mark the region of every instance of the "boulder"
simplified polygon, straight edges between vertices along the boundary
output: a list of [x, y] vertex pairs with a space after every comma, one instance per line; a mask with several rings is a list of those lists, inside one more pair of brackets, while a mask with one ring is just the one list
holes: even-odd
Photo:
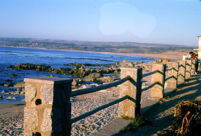
[[9, 68], [20, 70], [34, 70], [47, 72], [51, 70], [52, 69], [51, 66], [45, 65], [38, 65], [27, 63], [21, 63], [23, 64], [13, 65], [9, 66]]
[[8, 80], [10, 79], [6, 80], [4, 84], [3, 85], [3, 86], [8, 87], [14, 86], [13, 85], [12, 80]]
[[113, 81], [111, 76], [106, 76], [96, 79], [99, 80], [103, 83], [109, 83]]
[[19, 76], [16, 74], [12, 74], [11, 73], [10, 77], [14, 78]]
[[23, 88], [20, 93], [20, 95], [24, 96], [25, 94], [25, 89]]
[[156, 63], [166, 63], [171, 61], [171, 59], [165, 58], [161, 58], [154, 61]]
[[25, 83], [23, 82], [18, 82], [13, 86], [16, 88], [23, 87], [24, 88], [25, 87]]
[[8, 91], [6, 90], [4, 90], [0, 93], [4, 94], [8, 94]]
[[122, 60], [124, 61], [121, 61], [119, 65], [121, 66], [119, 67], [134, 67], [135, 66], [131, 61], [127, 60]]
[[5, 99], [10, 100], [16, 100], [16, 97], [12, 96], [14, 97], [10, 96], [9, 96]]
[[98, 77], [99, 78], [103, 76], [102, 75], [101, 73], [93, 73], [89, 74], [89, 75], [84, 77], [84, 80], [87, 81], [96, 81]]

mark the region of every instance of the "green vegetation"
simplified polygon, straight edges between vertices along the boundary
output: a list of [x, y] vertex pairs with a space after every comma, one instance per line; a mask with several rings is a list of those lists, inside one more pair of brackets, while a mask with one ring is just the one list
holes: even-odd
[[193, 47], [184, 46], [178, 45], [158, 44], [145, 43], [127, 42], [97, 42], [77, 41], [73, 41], [57, 40], [39, 39], [19, 38], [0, 38], [0, 46], [7, 46], [35, 48], [57, 49], [77, 50], [86, 51], [105, 52], [124, 53], [159, 53], [167, 51], [184, 50], [189, 49], [193, 49]]
[[147, 121], [143, 116], [139, 115], [138, 115], [134, 118], [130, 118], [126, 116], [122, 116], [122, 118], [127, 120], [131, 120], [131, 124], [122, 130], [122, 132], [132, 131], [134, 129], [141, 126], [146, 124], [147, 122]]

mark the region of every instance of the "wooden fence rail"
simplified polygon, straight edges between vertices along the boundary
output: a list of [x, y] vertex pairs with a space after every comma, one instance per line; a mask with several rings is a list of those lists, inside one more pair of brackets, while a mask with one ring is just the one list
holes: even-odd
[[[38, 135], [47, 136], [53, 135], [64, 136], [71, 134], [71, 125], [76, 122], [89, 116], [101, 110], [111, 106], [118, 103], [118, 118], [127, 117], [134, 118], [141, 113], [141, 98], [142, 92], [150, 89], [150, 97], [159, 99], [164, 97], [164, 89], [167, 88], [176, 89], [177, 87], [185, 82], [185, 80], [195, 73], [195, 68], [194, 64], [189, 60], [186, 61], [174, 62], [163, 64], [152, 64], [152, 71], [148, 73], [142, 74], [142, 68], [121, 68], [121, 80], [115, 81], [111, 83], [105, 84], [95, 87], [77, 90], [72, 92], [71, 89], [72, 79], [54, 78], [47, 77], [33, 78], [25, 78], [25, 98], [26, 106], [24, 112], [24, 136]], [[118, 86], [119, 90], [119, 99], [114, 100], [106, 104], [96, 108], [92, 110], [77, 117], [71, 118], [71, 103], [70, 98], [73, 97], [86, 94], [96, 92], [105, 89], [109, 88]], [[142, 79], [148, 76], [151, 76], [151, 85], [142, 89]]]

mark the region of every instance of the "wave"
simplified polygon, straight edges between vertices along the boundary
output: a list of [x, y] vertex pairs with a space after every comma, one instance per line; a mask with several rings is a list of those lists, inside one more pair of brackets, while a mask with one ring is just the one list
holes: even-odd
[[78, 58], [74, 57], [65, 57], [65, 59], [72, 59], [85, 60], [92, 60], [103, 61], [106, 62], [104, 61], [112, 62], [116, 62], [113, 60], [104, 59], [96, 58], [82, 58], [78, 57], [80, 58], [76, 57]]

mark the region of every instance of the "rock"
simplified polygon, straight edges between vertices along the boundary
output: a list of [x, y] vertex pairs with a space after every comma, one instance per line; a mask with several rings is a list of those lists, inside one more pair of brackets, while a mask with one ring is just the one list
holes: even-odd
[[80, 77], [78, 78], [83, 77], [89, 74], [90, 73], [85, 71], [85, 67], [78, 67], [80, 68], [76, 67], [72, 69], [72, 73], [71, 71], [73, 77]]
[[23, 82], [18, 82], [13, 86], [17, 88], [20, 87], [18, 88], [23, 87], [24, 88], [25, 87], [25, 83]]
[[152, 71], [152, 65], [145, 65], [144, 64], [143, 69], [145, 72], [149, 72]]
[[16, 100], [16, 97], [9, 96], [5, 99], [10, 100]]
[[68, 63], [70, 64], [66, 64], [64, 65], [71, 66], [80, 67], [84, 66], [84, 67], [88, 66], [92, 66], [103, 67], [107, 67], [111, 64], [94, 64], [86, 63], [82, 64], [78, 63]]
[[98, 86], [98, 84], [89, 84], [91, 85], [87, 88], [93, 88]]
[[3, 95], [0, 95], [0, 100], [3, 99]]
[[115, 69], [113, 73], [113, 74], [118, 75], [120, 74], [120, 69]]
[[20, 93], [20, 95], [25, 95], [25, 90], [24, 87]]
[[165, 58], [161, 58], [154, 61], [156, 63], [166, 63], [171, 61], [171, 59]]
[[78, 84], [78, 79], [73, 79], [72, 86], [77, 86]]
[[0, 93], [4, 94], [8, 94], [8, 91], [6, 90], [4, 90]]
[[78, 89], [84, 89], [89, 87], [87, 85], [83, 85]]
[[127, 67], [134, 67], [139, 64], [142, 64], [144, 62], [132, 62], [128, 60], [122, 60], [124, 61], [115, 62], [117, 63], [110, 64], [110, 68], [114, 68]]
[[79, 63], [70, 63], [65, 65], [70, 66], [80, 67], [83, 65]]
[[14, 78], [19, 76], [16, 74], [12, 74], [11, 73], [10, 77]]
[[54, 75], [46, 75], [49, 77], [54, 77]]
[[12, 85], [10, 84], [4, 83], [4, 87], [8, 87]]
[[89, 75], [84, 77], [84, 80], [87, 81], [95, 81], [96, 79], [101, 77], [103, 75], [100, 73], [93, 73], [89, 74]]
[[61, 74], [70, 75], [71, 73], [71, 69], [67, 68], [58, 68], [53, 71], [53, 72], [57, 74]]
[[103, 83], [108, 83], [113, 81], [111, 76], [106, 76], [96, 79], [99, 80]]
[[10, 68], [20, 70], [33, 70], [40, 71], [49, 72], [53, 70], [51, 67], [52, 66], [44, 65], [38, 65], [27, 63], [22, 63], [24, 64], [12, 65], [8, 67]]
[[9, 87], [13, 86], [12, 80], [9, 80], [9, 79], [5, 81], [4, 85], [5, 87]]
[[15, 93], [15, 95], [24, 95], [24, 91], [23, 93], [21, 93], [23, 89], [24, 90], [25, 87], [25, 83], [23, 82], [19, 82], [14, 85], [14, 86], [17, 90]]

